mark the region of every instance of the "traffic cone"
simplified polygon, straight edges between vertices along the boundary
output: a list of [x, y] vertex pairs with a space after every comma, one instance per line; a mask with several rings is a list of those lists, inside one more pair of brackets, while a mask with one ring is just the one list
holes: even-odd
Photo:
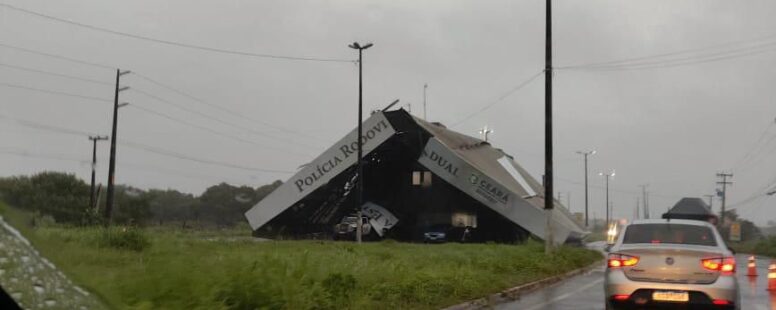
[[756, 264], [756, 260], [755, 256], [750, 256], [748, 260], [748, 269], [747, 276], [757, 276]]
[[768, 268], [768, 286], [767, 290], [772, 291], [776, 291], [776, 261], [772, 260]]

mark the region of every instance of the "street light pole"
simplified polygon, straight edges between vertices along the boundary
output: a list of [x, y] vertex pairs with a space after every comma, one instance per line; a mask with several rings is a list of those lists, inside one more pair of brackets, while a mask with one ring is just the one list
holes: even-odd
[[111, 139], [109, 171], [105, 213], [106, 220], [105, 224], [106, 226], [110, 225], [112, 216], [112, 211], [114, 199], [114, 182], [115, 176], [116, 146], [118, 109], [123, 105], [119, 105], [119, 93], [130, 88], [128, 87], [120, 87], [120, 77], [131, 72], [129, 71], [122, 71], [117, 68], [116, 75], [114, 103], [112, 129]]
[[357, 41], [348, 46], [358, 50], [359, 58], [359, 92], [358, 115], [357, 154], [357, 171], [358, 175], [357, 182], [357, 192], [356, 207], [357, 219], [356, 240], [359, 245], [362, 241], [362, 232], [363, 222], [362, 218], [363, 192], [365, 178], [363, 174], [363, 162], [362, 158], [363, 154], [362, 125], [363, 88], [362, 85], [362, 51], [374, 45], [371, 43], [361, 46]]
[[605, 221], [607, 229], [608, 229], [610, 220], [610, 213], [609, 192], [609, 184], [610, 178], [614, 177], [615, 173], [613, 169], [610, 173], [604, 174], [603, 172], [599, 173], [600, 176], [604, 176], [605, 177], [606, 199], [606, 221]]
[[106, 136], [89, 136], [89, 138], [93, 143], [93, 154], [91, 170], [91, 176], [90, 197], [90, 201], [89, 210], [95, 207], [95, 177], [96, 161], [97, 159], [96, 154], [96, 150], [97, 142], [101, 140], [106, 140], [109, 138]]
[[584, 169], [585, 183], [584, 181], [585, 189], [585, 227], [588, 228], [589, 226], [589, 220], [588, 216], [589, 208], [588, 203], [589, 205], [588, 182], [588, 156], [596, 154], [595, 150], [591, 151], [578, 151], [575, 153], [583, 155], [584, 161]]
[[427, 96], [426, 92], [428, 87], [428, 84], [424, 84], [423, 93], [423, 111], [424, 115], [423, 116], [424, 120], [427, 120], [427, 106], [426, 104]]
[[488, 136], [489, 134], [495, 132], [491, 129], [487, 127], [489, 126], [484, 126], [483, 128], [479, 130], [479, 133], [484, 136], [484, 141], [486, 142], [490, 141], [488, 139]]

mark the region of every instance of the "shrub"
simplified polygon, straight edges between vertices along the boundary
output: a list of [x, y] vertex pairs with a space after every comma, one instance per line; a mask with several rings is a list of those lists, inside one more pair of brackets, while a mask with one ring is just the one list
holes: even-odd
[[106, 228], [100, 232], [97, 242], [98, 246], [118, 249], [123, 250], [130, 250], [139, 252], [150, 246], [151, 243], [144, 233], [138, 229], [134, 228], [120, 227], [115, 227], [113, 228]]

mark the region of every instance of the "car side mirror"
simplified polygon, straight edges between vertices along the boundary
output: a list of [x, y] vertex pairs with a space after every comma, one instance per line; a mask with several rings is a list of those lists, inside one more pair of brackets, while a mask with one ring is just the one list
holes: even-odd
[[613, 244], [608, 244], [604, 247], [604, 251], [608, 253], [608, 251], [609, 253], [611, 249], [613, 245]]
[[734, 256], [736, 253], [736, 252], [732, 247], [728, 246], [727, 247], [732, 253]]

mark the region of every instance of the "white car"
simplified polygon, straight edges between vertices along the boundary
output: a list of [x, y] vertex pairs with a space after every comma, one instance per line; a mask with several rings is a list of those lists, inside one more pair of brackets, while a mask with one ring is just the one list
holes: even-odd
[[740, 301], [738, 285], [735, 274], [736, 270], [736, 261], [733, 253], [727, 246], [715, 227], [707, 222], [692, 220], [681, 220], [654, 219], [650, 220], [638, 220], [624, 227], [609, 250], [605, 275], [605, 295], [606, 309], [628, 309], [658, 306], [686, 309], [740, 309]]

